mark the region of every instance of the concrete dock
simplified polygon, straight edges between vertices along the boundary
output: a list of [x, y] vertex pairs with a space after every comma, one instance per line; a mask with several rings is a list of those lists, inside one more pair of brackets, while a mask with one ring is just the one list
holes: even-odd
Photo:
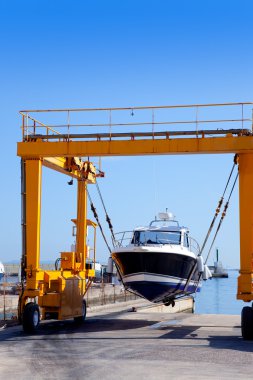
[[233, 378], [244, 379], [252, 379], [253, 367], [253, 342], [241, 340], [240, 316], [226, 315], [197, 315], [189, 313], [171, 314], [165, 311], [155, 312], [148, 308], [143, 307], [132, 313], [127, 304], [124, 311], [121, 305], [111, 310], [107, 308], [94, 309], [88, 313], [86, 322], [80, 326], [75, 325], [73, 321], [57, 322], [42, 322], [38, 332], [34, 335], [25, 335], [20, 325], [0, 330], [0, 378], [18, 379], [92, 379], [96, 380], [133, 379], [229, 379]]

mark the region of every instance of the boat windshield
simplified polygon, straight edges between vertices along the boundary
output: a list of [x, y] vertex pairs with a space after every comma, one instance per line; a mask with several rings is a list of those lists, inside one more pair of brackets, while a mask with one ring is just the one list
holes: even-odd
[[181, 239], [181, 234], [180, 232], [160, 231], [135, 231], [134, 234], [131, 244], [136, 244], [178, 244], [179, 246]]

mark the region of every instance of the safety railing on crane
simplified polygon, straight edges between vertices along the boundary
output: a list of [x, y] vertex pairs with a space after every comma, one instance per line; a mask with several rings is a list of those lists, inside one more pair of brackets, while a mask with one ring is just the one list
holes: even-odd
[[54, 141], [87, 140], [104, 141], [122, 139], [147, 139], [197, 137], [219, 136], [228, 134], [239, 135], [253, 134], [253, 102], [241, 102], [239, 103], [226, 103], [160, 106], [113, 108], [88, 108], [66, 109], [32, 110], [19, 111], [22, 117], [22, 135], [23, 141], [31, 141], [39, 139], [46, 141]]

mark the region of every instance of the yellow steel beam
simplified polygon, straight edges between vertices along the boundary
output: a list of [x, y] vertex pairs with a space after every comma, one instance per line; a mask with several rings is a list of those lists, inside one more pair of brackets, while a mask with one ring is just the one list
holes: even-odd
[[239, 198], [240, 220], [240, 274], [238, 280], [238, 291], [237, 298], [246, 301], [253, 300], [253, 286], [252, 282], [253, 278], [253, 204], [252, 200], [253, 188], [253, 152], [250, 154], [243, 154], [239, 156]]
[[96, 182], [96, 170], [93, 164], [89, 162], [83, 162], [80, 158], [74, 157], [45, 157], [42, 162], [44, 167], [45, 166], [59, 172], [70, 176], [77, 179], [81, 179], [86, 181], [90, 184]]
[[77, 211], [77, 223], [76, 244], [76, 248], [77, 262], [81, 262], [81, 269], [85, 272], [85, 268], [87, 252], [86, 240], [87, 230], [87, 188], [86, 182], [78, 179], [78, 188]]
[[80, 171], [75, 170], [69, 171], [68, 168], [67, 159], [64, 157], [48, 157], [43, 159], [43, 166], [47, 167], [54, 170], [77, 179], [80, 178], [81, 178]]
[[26, 160], [26, 244], [27, 258], [26, 256], [28, 270], [38, 270], [39, 266], [40, 250], [40, 233], [41, 211], [41, 183], [42, 161], [38, 159], [34, 160]]
[[98, 156], [122, 156], [141, 155], [164, 154], [209, 154], [232, 153], [248, 153], [253, 151], [253, 136], [239, 136], [235, 137], [230, 135], [223, 137], [184, 138], [162, 139], [125, 140], [105, 141], [81, 141], [59, 142], [19, 142], [18, 147], [17, 154], [23, 158], [30, 157], [34, 158], [47, 157], [64, 157], [87, 156], [91, 157]]

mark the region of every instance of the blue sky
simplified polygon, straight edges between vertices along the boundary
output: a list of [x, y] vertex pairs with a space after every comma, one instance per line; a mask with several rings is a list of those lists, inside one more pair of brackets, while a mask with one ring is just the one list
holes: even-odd
[[[19, 160], [16, 156], [16, 142], [21, 140], [19, 109], [85, 107], [105, 107], [223, 102], [251, 101], [253, 84], [252, 69], [253, 6], [252, 1], [158, 1], [51, 1], [24, 1], [0, 0], [0, 36], [1, 58], [0, 62], [1, 128], [2, 140], [0, 154], [2, 166], [0, 207], [2, 217], [0, 221], [1, 241], [0, 261], [6, 261], [20, 258], [21, 250], [20, 207], [20, 171]], [[173, 211], [182, 223], [187, 225], [201, 244], [232, 165], [232, 155], [203, 156], [108, 158], [102, 161], [107, 176], [99, 182], [116, 231], [148, 223], [158, 211], [168, 208]], [[42, 247], [42, 259], [55, 260], [61, 251], [69, 250], [72, 242], [70, 219], [76, 216], [76, 188], [67, 185], [67, 177], [45, 169], [43, 173]], [[216, 244], [220, 249], [224, 264], [229, 267], [239, 266], [238, 188], [231, 199], [231, 206]], [[103, 243], [98, 241], [98, 259], [106, 261], [107, 253]], [[104, 217], [93, 187], [91, 191], [102, 219]]]

